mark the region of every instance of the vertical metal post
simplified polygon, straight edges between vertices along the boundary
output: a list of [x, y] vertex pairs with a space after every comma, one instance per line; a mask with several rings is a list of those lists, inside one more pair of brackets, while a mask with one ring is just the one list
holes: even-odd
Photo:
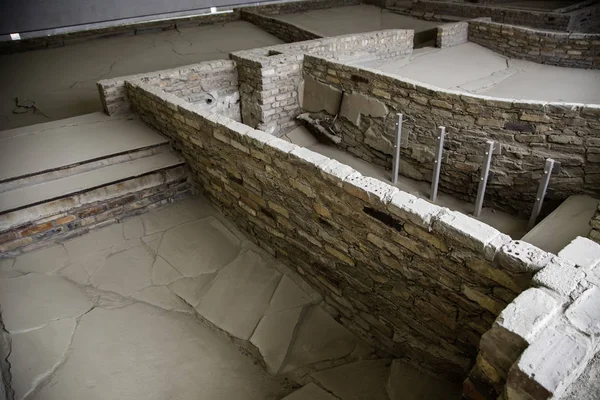
[[492, 157], [494, 150], [494, 141], [487, 141], [485, 150], [484, 154], [484, 158], [481, 170], [480, 178], [476, 200], [475, 207], [473, 215], [476, 217], [480, 216], [483, 204], [487, 183], [491, 162]]
[[400, 158], [401, 137], [402, 131], [402, 120], [403, 116], [401, 113], [397, 113], [396, 131], [396, 135], [394, 149], [393, 165], [392, 176], [392, 183], [397, 185], [398, 178]]
[[533, 208], [529, 221], [528, 225], [528, 229], [532, 229], [535, 225], [538, 216], [539, 216], [547, 190], [551, 174], [553, 170], [555, 162], [553, 159], [547, 158], [545, 164], [542, 177], [539, 184], [535, 202]]
[[437, 199], [438, 188], [439, 182], [439, 178], [441, 167], [444, 142], [445, 134], [445, 127], [441, 126], [439, 128], [440, 131], [437, 139], [433, 171], [431, 190], [430, 197], [431, 201], [435, 203]]

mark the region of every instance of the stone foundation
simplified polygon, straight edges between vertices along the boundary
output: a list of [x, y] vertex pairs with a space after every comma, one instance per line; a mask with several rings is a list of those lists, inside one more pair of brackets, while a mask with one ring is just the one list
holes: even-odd
[[[324, 296], [326, 303], [339, 312], [342, 323], [365, 340], [400, 357], [404, 357], [457, 380], [465, 376], [474, 359], [481, 334], [488, 330], [498, 313], [523, 290], [527, 288], [532, 274], [543, 267], [548, 254], [519, 242], [514, 242], [496, 230], [464, 215], [428, 203], [376, 179], [364, 177], [350, 167], [247, 126], [207, 112], [157, 88], [141, 82], [127, 82], [128, 94], [141, 118], [148, 124], [169, 136], [183, 153], [198, 187], [259, 245], [283, 261], [300, 274]], [[535, 262], [516, 256], [522, 251], [541, 255]]]
[[239, 103], [238, 80], [236, 64], [229, 60], [214, 60], [177, 68], [104, 80], [97, 82], [98, 90], [104, 110], [108, 115], [122, 115], [130, 112], [130, 106], [124, 84], [125, 80], [134, 80], [138, 79], [161, 88], [166, 91], [184, 99], [192, 103], [196, 103], [208, 110], [231, 118], [235, 120], [241, 120], [241, 115]]
[[188, 196], [193, 192], [188, 177], [188, 170], [183, 166], [156, 172], [70, 196], [11, 212], [2, 215], [2, 225], [0, 229], [0, 258], [9, 257], [50, 245], [86, 233], [91, 230], [109, 225], [127, 217], [140, 214], [146, 211]]
[[527, 60], [543, 64], [547, 64], [565, 67], [588, 68], [600, 69], [600, 34], [586, 34], [542, 31], [492, 22], [472, 20], [468, 22], [468, 40], [488, 48], [503, 55], [514, 58]]
[[[598, 135], [600, 106], [592, 105], [499, 99], [451, 91], [400, 78], [367, 68], [359, 68], [308, 55], [304, 59], [304, 78], [318, 81], [320, 89], [315, 99], [326, 102], [329, 95], [338, 94], [337, 100], [327, 107], [334, 109], [341, 103], [349, 110], [346, 114], [342, 113], [332, 128], [341, 139], [340, 147], [366, 161], [391, 169], [396, 113], [404, 114], [403, 133], [405, 140], [402, 150], [400, 173], [413, 179], [431, 181], [435, 144], [439, 126], [445, 126], [447, 133], [444, 152], [448, 157], [442, 166], [440, 186], [447, 192], [470, 201], [474, 201], [479, 180], [479, 173], [486, 141], [491, 139], [502, 146], [502, 154], [493, 157], [491, 169], [495, 174], [488, 184], [485, 203], [496, 208], [522, 215], [530, 214], [546, 157], [561, 162], [561, 173], [552, 175], [548, 198], [560, 200], [577, 193], [600, 194], [600, 139]], [[318, 102], [306, 111], [325, 110], [313, 116], [331, 124], [336, 113]], [[353, 105], [341, 98], [355, 99], [360, 102]]]

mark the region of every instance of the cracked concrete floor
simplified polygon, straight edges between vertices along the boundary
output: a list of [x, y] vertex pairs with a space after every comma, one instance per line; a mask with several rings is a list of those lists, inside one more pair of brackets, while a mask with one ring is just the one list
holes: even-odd
[[[0, 56], [0, 85], [2, 92], [0, 99], [0, 130], [35, 124], [94, 112], [102, 110], [95, 82], [102, 79], [170, 68], [215, 59], [227, 59], [229, 52], [283, 43], [278, 39], [246, 21], [237, 21], [221, 25], [213, 25], [137, 35], [93, 40], [59, 48], [32, 51]], [[14, 114], [16, 96], [22, 101], [26, 99], [35, 101], [36, 112], [32, 109], [23, 114]]]
[[54, 245], [10, 259], [0, 259], [0, 308], [9, 348], [5, 355], [8, 362], [14, 399], [51, 400], [126, 398], [131, 399], [190, 399], [201, 400], [224, 399], [280, 399], [296, 388], [288, 379], [301, 383], [309, 374], [374, 355], [374, 351], [336, 321], [324, 308], [321, 297], [291, 271], [277, 262], [252, 243], [202, 197], [194, 197]]
[[466, 43], [453, 47], [442, 49], [428, 47], [416, 50], [410, 58], [402, 58], [371, 62], [355, 62], [354, 64], [363, 66], [406, 78], [443, 88], [501, 98], [588, 103], [600, 104], [600, 71], [550, 66], [521, 60], [510, 59], [474, 43]]

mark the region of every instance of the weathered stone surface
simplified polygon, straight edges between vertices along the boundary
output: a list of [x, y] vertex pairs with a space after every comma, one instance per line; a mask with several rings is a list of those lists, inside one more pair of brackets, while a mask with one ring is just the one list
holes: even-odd
[[393, 360], [390, 369], [389, 377], [387, 383], [387, 390], [390, 400], [412, 400], [429, 399], [434, 400], [461, 399], [461, 390], [460, 385], [441, 380], [426, 372], [420, 370], [409, 363], [402, 360]]
[[235, 258], [239, 252], [240, 244], [239, 239], [217, 220], [211, 217], [181, 225], [166, 232], [158, 249], [158, 254], [184, 276], [193, 277], [205, 273], [209, 273], [217, 271]]
[[193, 313], [193, 308], [179, 297], [174, 294], [165, 286], [149, 286], [132, 295], [135, 299], [157, 306], [166, 310], [190, 313]]
[[11, 364], [11, 386], [15, 393], [15, 399], [19, 400], [24, 398], [26, 394], [35, 389], [42, 379], [47, 376], [56, 369], [64, 358], [69, 346], [76, 327], [75, 318], [63, 318], [49, 323], [41, 328], [11, 335], [11, 352], [8, 360]]
[[147, 287], [152, 285], [152, 266], [154, 262], [154, 258], [144, 246], [138, 246], [108, 257], [96, 270], [90, 277], [90, 283], [94, 286], [100, 289], [115, 292], [125, 296], [131, 295]]
[[339, 324], [319, 306], [313, 306], [308, 311], [297, 331], [296, 338], [289, 352], [285, 363], [281, 372], [288, 372], [305, 365], [321, 361], [338, 359], [348, 355], [353, 351], [359, 342], [357, 338], [345, 328]]
[[342, 97], [342, 91], [332, 86], [320, 82], [311, 78], [306, 78], [304, 82], [303, 101], [302, 108], [308, 111], [313, 112], [325, 111], [331, 114], [337, 115]]
[[152, 269], [152, 283], [155, 285], [166, 285], [178, 279], [184, 277], [166, 261], [160, 256], [156, 256]]
[[307, 385], [287, 396], [283, 400], [336, 400], [336, 397], [335, 397], [323, 389], [313, 383], [308, 383]]
[[583, 293], [566, 311], [566, 316], [573, 325], [582, 331], [590, 335], [600, 336], [600, 289], [597, 287], [592, 287]]
[[[359, 93], [344, 93], [341, 109], [339, 111], [340, 116], [344, 117], [356, 126], [359, 126], [361, 119], [361, 115], [371, 116], [378, 118], [385, 117], [388, 112], [387, 106], [381, 101], [375, 98]], [[337, 109], [334, 113], [329, 114], [337, 114]]]
[[191, 198], [175, 204], [171, 206], [145, 214], [141, 216], [143, 222], [145, 235], [149, 235], [167, 230], [174, 227], [193, 220], [209, 216], [214, 215], [214, 210], [210, 204], [205, 200], [198, 198]]
[[183, 277], [169, 284], [169, 288], [178, 296], [193, 307], [197, 307], [200, 301], [209, 289], [211, 284], [216, 276], [216, 272], [211, 274], [205, 274], [191, 278]]
[[270, 372], [274, 373], [278, 373], [284, 361], [286, 355], [293, 339], [293, 335], [297, 327], [301, 320], [305, 306], [311, 302], [309, 296], [288, 277], [284, 275], [281, 280], [265, 313], [255, 330], [250, 340], [260, 351]]
[[313, 373], [311, 376], [316, 382], [339, 398], [350, 400], [364, 400], [368, 399], [377, 400], [388, 400], [386, 388], [390, 371], [391, 360], [384, 359], [382, 360], [368, 360], [358, 361], [333, 368]]
[[63, 318], [80, 316], [89, 310], [92, 305], [83, 292], [74, 284], [60, 277], [43, 275], [35, 273], [31, 273], [19, 277], [0, 280], [0, 305], [2, 305], [2, 316], [5, 327], [8, 332], [17, 332], [42, 327], [51, 321]]
[[69, 264], [69, 258], [65, 248], [61, 245], [57, 245], [18, 256], [13, 267], [16, 271], [24, 272], [53, 273]]
[[567, 246], [559, 252], [558, 256], [566, 260], [572, 261], [572, 262], [581, 267], [588, 269], [594, 269], [595, 267], [600, 265], [600, 244], [596, 243], [588, 238], [581, 237], [577, 237]]
[[563, 296], [567, 296], [575, 289], [577, 285], [586, 275], [581, 269], [576, 268], [575, 264], [569, 261], [564, 260], [559, 257], [553, 257], [551, 261], [540, 271], [535, 275], [532, 281], [533, 285], [546, 287], [555, 291]]
[[522, 241], [514, 241], [507, 244], [501, 248], [497, 255], [499, 264], [509, 270], [518, 273], [525, 272], [529, 273], [538, 271], [544, 267], [552, 259], [552, 254], [545, 252], [534, 246]]
[[122, 397], [124, 393], [134, 399], [166, 399], [175, 396], [182, 400], [209, 398], [262, 400], [270, 398], [279, 398], [284, 395], [284, 389], [234, 346], [190, 316], [184, 314], [162, 311], [150, 306], [139, 303], [111, 310], [96, 308], [81, 318], [67, 360], [38, 394], [37, 398], [50, 400], [101, 399]]
[[281, 278], [280, 274], [269, 266], [259, 255], [251, 250], [247, 250], [228, 265], [219, 271], [210, 288], [202, 298], [196, 309], [198, 313], [215, 325], [236, 337], [245, 340], [249, 339], [269, 304], [271, 298]]
[[123, 227], [123, 232], [125, 239], [130, 239], [139, 238], [144, 236], [144, 230], [143, 223], [141, 217], [135, 217], [125, 220], [122, 225]]

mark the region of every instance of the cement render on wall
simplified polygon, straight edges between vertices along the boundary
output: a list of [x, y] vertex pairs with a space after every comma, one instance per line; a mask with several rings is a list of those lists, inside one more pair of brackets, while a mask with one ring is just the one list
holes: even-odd
[[600, 69], [600, 34], [586, 34], [542, 31], [492, 22], [472, 20], [468, 22], [468, 40], [488, 48], [505, 56], [532, 61], [539, 63], [565, 67], [586, 68]]
[[[323, 294], [327, 302], [338, 312], [341, 323], [368, 341], [401, 356], [457, 379], [462, 379], [471, 365], [481, 334], [489, 328], [497, 314], [520, 292], [526, 288], [532, 273], [540, 268], [546, 253], [511, 239], [496, 230], [467, 216], [432, 205], [376, 179], [364, 177], [350, 167], [223, 117], [208, 113], [191, 104], [144, 83], [127, 83], [129, 96], [142, 119], [171, 138], [186, 159], [198, 187], [260, 245], [290, 265]], [[539, 254], [536, 262], [519, 257], [521, 247], [525, 254]]]
[[[392, 146], [395, 130], [396, 113], [404, 113], [403, 135], [409, 139], [402, 151], [402, 174], [417, 180], [430, 180], [438, 126], [445, 126], [447, 134], [444, 153], [448, 156], [442, 167], [441, 186], [444, 190], [471, 201], [475, 199], [486, 140], [492, 140], [502, 145], [502, 154], [493, 157], [492, 169], [495, 173], [487, 188], [486, 203], [501, 209], [524, 215], [530, 212], [546, 157], [562, 162], [562, 173], [552, 175], [549, 198], [563, 199], [574, 193], [599, 194], [600, 170], [599, 106], [567, 103], [550, 103], [493, 98], [443, 90], [417, 82], [391, 76], [371, 69], [353, 67], [334, 61], [306, 55], [304, 63], [305, 78], [312, 78], [337, 91], [363, 96], [386, 105], [387, 112], [379, 116], [362, 115], [356, 122], [343, 117], [337, 119], [334, 129], [342, 140], [340, 145], [351, 153], [371, 162], [389, 168], [391, 164]], [[332, 121], [334, 114], [315, 113], [325, 121]]]

